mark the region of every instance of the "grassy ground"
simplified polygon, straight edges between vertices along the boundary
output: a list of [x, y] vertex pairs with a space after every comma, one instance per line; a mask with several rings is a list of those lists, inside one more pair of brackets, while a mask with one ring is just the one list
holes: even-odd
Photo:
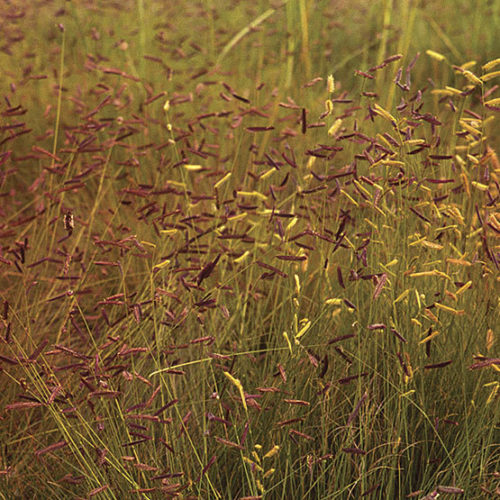
[[10, 1], [1, 8], [0, 257], [0, 498], [96, 498], [307, 499], [489, 498], [499, 494], [498, 309], [500, 211], [498, 145], [500, 4], [492, 1], [214, 1]]

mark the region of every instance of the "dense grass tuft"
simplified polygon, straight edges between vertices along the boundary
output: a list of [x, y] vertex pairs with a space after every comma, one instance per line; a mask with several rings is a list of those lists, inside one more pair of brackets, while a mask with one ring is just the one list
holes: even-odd
[[262, 1], [10, 1], [1, 7], [0, 200], [0, 421], [0, 498], [356, 499], [361, 498], [489, 498], [499, 494], [498, 309], [500, 211], [498, 145], [500, 4], [489, 1]]

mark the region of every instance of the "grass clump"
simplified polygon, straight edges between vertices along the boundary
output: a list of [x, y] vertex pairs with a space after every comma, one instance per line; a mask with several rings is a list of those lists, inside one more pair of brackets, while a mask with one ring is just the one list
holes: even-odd
[[500, 59], [495, 46], [500, 8], [491, 1], [443, 3], [441, 19], [435, 20], [432, 2], [198, 2], [115, 2], [69, 2], [8, 2], [3, 19], [0, 158], [0, 314], [1, 419], [0, 488], [1, 498], [381, 498], [492, 497], [498, 493], [498, 273], [499, 195], [498, 128]]

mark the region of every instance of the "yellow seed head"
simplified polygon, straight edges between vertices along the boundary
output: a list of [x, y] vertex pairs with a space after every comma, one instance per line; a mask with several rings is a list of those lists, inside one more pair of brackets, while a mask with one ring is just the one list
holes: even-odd
[[[433, 89], [432, 91], [431, 89], [431, 94], [441, 96], [450, 96], [456, 93], [449, 89]], [[460, 90], [459, 92], [457, 89], [453, 89], [456, 90], [460, 94]]]
[[478, 136], [482, 135], [482, 132], [473, 126], [472, 127], [472, 123], [470, 124], [465, 121], [463, 119], [459, 121], [460, 124], [465, 130], [474, 135], [478, 135]]
[[419, 342], [419, 346], [420, 345], [424, 344], [428, 342], [438, 335], [439, 335], [440, 332], [436, 330], [437, 331], [433, 331], [430, 335], [426, 337], [422, 340]]
[[270, 476], [275, 472], [275, 468], [272, 468], [268, 470], [264, 473], [263, 477], [264, 479]]
[[333, 102], [329, 99], [328, 98], [325, 102], [325, 106], [328, 117], [333, 111]]
[[248, 256], [251, 253], [247, 250], [239, 257], [235, 259], [234, 260], [235, 263], [240, 263], [244, 261]]
[[484, 184], [480, 183], [476, 181], [472, 181], [471, 183], [473, 187], [474, 187], [479, 190], [484, 192], [488, 190], [488, 186]]
[[396, 122], [396, 119], [386, 110], [377, 104], [376, 105], [375, 103], [373, 108], [376, 113], [388, 120], [392, 122]]
[[238, 390], [239, 391], [241, 400], [244, 407], [245, 411], [247, 411], [247, 406], [244, 392], [243, 387], [239, 379], [238, 379], [234, 377], [228, 372], [224, 371], [224, 374]]
[[273, 174], [276, 170], [274, 167], [268, 170], [260, 176], [260, 180], [266, 179], [268, 177]]
[[453, 87], [449, 86], [447, 86], [444, 88], [453, 94], [456, 95], [462, 95], [462, 91]]
[[469, 281], [466, 283], [457, 290], [456, 293], [457, 296], [462, 294], [463, 293], [469, 288], [472, 286], [472, 281]]
[[[358, 202], [343, 189], [341, 189], [340, 192], [346, 197], [357, 207], [359, 207], [359, 206]], [[345, 238], [348, 243], [350, 241], [346, 238]]]
[[460, 66], [463, 70], [467, 70], [473, 67], [477, 64], [477, 61], [472, 60], [465, 63]]
[[316, 157], [315, 156], [311, 156], [308, 160], [306, 167], [310, 170], [314, 165], [316, 161]]
[[486, 337], [486, 348], [488, 351], [493, 347], [494, 343], [494, 336], [493, 331], [491, 328], [487, 330]]
[[325, 304], [329, 305], [333, 305], [338, 306], [342, 305], [343, 301], [342, 299], [338, 298], [330, 298], [332, 299], [327, 299], [325, 302]]
[[155, 266], [156, 269], [160, 269], [166, 266], [170, 263], [170, 259], [169, 261], [168, 259], [161, 262]]
[[278, 445], [276, 445], [268, 451], [264, 456], [263, 458], [265, 459], [270, 458], [277, 454], [280, 448], [280, 446]]
[[426, 53], [433, 59], [439, 61], [443, 61], [447, 58], [445, 56], [439, 53], [432, 50], [427, 50]]
[[331, 136], [335, 136], [336, 134], [339, 130], [342, 124], [342, 119], [337, 119], [328, 131], [328, 135]]
[[295, 336], [296, 341], [297, 340], [303, 336], [309, 329], [312, 323], [310, 322], [312, 321], [307, 321], [307, 322], [298, 332]]
[[244, 212], [239, 214], [228, 218], [227, 220], [231, 222], [238, 221], [243, 219], [247, 217], [248, 213], [246, 212]]
[[495, 106], [499, 104], [500, 104], [500, 98], [496, 98], [485, 102], [486, 105]]
[[262, 467], [255, 462], [249, 458], [245, 456], [242, 457], [244, 462], [255, 468], [255, 470], [260, 471], [258, 472], [263, 472], [263, 471]]
[[464, 315], [466, 311], [462, 310], [457, 310], [455, 309], [440, 303], [436, 302], [435, 305], [437, 308], [447, 312], [451, 313], [455, 315]]
[[395, 304], [405, 299], [410, 293], [410, 289], [407, 289], [404, 291], [395, 299], [394, 304]]
[[231, 172], [229, 172], [225, 175], [218, 181], [214, 184], [214, 187], [217, 189], [232, 176]]
[[252, 192], [244, 191], [238, 191], [238, 195], [246, 197], [250, 197], [254, 196], [265, 201], [266, 199], [267, 201], [267, 196], [266, 196], [262, 193], [258, 191], [250, 191]]
[[486, 82], [499, 76], [500, 76], [500, 71], [494, 71], [485, 74], [481, 76], [482, 81]]
[[299, 295], [300, 295], [301, 291], [301, 288], [299, 276], [296, 274], [294, 274], [294, 278], [296, 290], [296, 294]]
[[498, 65], [500, 65], [500, 58], [496, 58], [496, 59], [490, 61], [483, 65], [482, 68], [484, 71], [488, 71], [492, 69]]
[[287, 226], [286, 229], [287, 233], [288, 232], [295, 226], [298, 221], [298, 218], [296, 217], [294, 217]]
[[334, 92], [335, 88], [335, 84], [333, 75], [330, 74], [327, 79], [327, 90], [329, 94], [332, 94]]
[[472, 83], [476, 85], [482, 85], [483, 82], [482, 82], [480, 78], [478, 78], [475, 74], [468, 70], [465, 70], [463, 73], [464, 76]]

